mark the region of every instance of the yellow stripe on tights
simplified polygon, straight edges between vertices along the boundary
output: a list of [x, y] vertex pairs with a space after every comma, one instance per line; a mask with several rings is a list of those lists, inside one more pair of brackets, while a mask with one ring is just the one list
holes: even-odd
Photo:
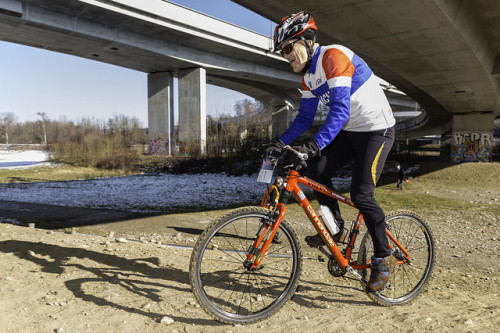
[[384, 142], [378, 151], [372, 165], [371, 170], [373, 182], [374, 186], [376, 186], [376, 171], [379, 158], [385, 144], [385, 142]]

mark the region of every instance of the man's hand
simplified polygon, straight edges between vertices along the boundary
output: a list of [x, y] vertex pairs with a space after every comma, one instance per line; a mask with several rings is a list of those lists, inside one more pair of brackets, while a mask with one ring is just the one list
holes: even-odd
[[268, 157], [279, 158], [285, 145], [284, 144], [280, 139], [276, 139], [266, 148], [264, 157]]
[[[299, 146], [294, 146], [293, 148], [299, 152], [302, 153], [307, 154], [309, 160], [310, 158], [321, 156], [321, 152], [317, 143], [314, 139], [312, 139], [306, 143]], [[297, 156], [293, 154], [289, 154], [289, 158], [291, 162], [295, 165], [297, 165], [301, 164], [302, 160]]]
[[321, 156], [321, 152], [317, 143], [314, 139], [312, 139], [306, 143], [299, 146], [296, 146], [293, 148], [302, 153], [308, 154], [308, 158], [317, 157]]

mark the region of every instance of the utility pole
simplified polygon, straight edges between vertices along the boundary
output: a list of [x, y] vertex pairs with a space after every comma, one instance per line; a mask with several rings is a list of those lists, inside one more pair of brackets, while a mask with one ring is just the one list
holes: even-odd
[[44, 112], [39, 112], [36, 114], [42, 118], [42, 125], [44, 136], [44, 142], [45, 146], [47, 146], [47, 142], [46, 127], [46, 122], [48, 118], [46, 113]]

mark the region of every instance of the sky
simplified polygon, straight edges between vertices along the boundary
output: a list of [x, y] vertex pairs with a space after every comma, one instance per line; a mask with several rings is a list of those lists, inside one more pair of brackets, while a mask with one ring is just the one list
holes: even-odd
[[[32, 121], [42, 119], [36, 114], [43, 111], [52, 120], [63, 120], [74, 121], [88, 117], [105, 120], [117, 115], [124, 115], [138, 118], [143, 126], [147, 126], [147, 74], [132, 70], [91, 60], [21, 45], [0, 41], [0, 113], [11, 112], [15, 113], [19, 122]], [[174, 0], [173, 2], [265, 35], [270, 37], [272, 25], [270, 21], [228, 0]], [[207, 114], [214, 116], [231, 113], [235, 102], [248, 98], [245, 94], [207, 84]]]

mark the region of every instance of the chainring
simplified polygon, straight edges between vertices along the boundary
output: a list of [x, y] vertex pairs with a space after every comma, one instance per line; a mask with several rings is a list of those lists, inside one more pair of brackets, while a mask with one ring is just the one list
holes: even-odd
[[335, 259], [331, 258], [330, 258], [328, 262], [328, 270], [331, 275], [335, 277], [340, 277], [345, 275], [346, 271], [345, 271], [340, 267]]

